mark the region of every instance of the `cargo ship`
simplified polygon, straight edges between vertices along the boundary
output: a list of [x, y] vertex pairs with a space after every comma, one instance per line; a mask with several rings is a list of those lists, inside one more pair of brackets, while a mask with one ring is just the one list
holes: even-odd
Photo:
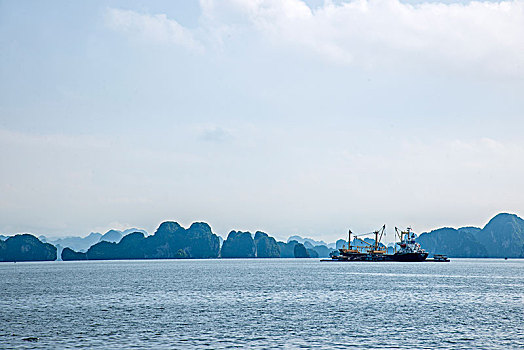
[[[386, 245], [380, 243], [385, 231], [385, 224], [381, 229], [370, 233], [358, 236], [354, 235], [354, 241], [351, 240], [352, 231], [348, 230], [348, 247], [343, 246], [338, 252], [333, 252], [330, 259], [326, 259], [321, 261], [388, 261], [411, 262], [421, 262], [427, 260], [428, 254], [415, 240], [415, 235], [409, 226], [406, 231], [401, 231], [395, 227], [395, 237], [394, 254], [388, 254]], [[374, 241], [371, 243], [361, 238], [361, 237], [370, 234], [374, 234]], [[397, 237], [400, 242], [396, 242]]]
[[[400, 238], [400, 242], [395, 242], [395, 252], [391, 257], [393, 261], [407, 261], [411, 262], [424, 261], [428, 256], [428, 252], [421, 248], [420, 244], [415, 241], [416, 237], [409, 226], [406, 231], [399, 231], [395, 226], [396, 235]], [[400, 247], [397, 251], [396, 246], [397, 244]]]

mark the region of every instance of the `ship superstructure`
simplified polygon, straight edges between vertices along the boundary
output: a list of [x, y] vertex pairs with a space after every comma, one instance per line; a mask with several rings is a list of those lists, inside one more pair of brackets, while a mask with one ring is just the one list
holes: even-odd
[[[392, 256], [394, 261], [423, 261], [427, 259], [428, 254], [425, 250], [421, 248], [420, 244], [415, 241], [416, 237], [409, 226], [406, 231], [401, 231], [395, 226], [395, 231], [397, 236], [400, 240], [400, 242], [396, 242], [395, 247], [395, 252]], [[396, 248], [397, 244], [399, 247], [398, 251]]]

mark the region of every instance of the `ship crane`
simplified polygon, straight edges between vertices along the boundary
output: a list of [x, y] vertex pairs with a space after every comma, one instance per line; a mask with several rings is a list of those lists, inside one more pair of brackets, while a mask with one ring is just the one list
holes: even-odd
[[[351, 242], [351, 236], [352, 232], [349, 228], [348, 233], [348, 249], [345, 249], [345, 245], [343, 245], [343, 250], [348, 253], [359, 253], [358, 249], [352, 249]], [[355, 238], [357, 238], [356, 235]]]
[[374, 244], [367, 242], [359, 237], [355, 236], [355, 239], [357, 239], [366, 244], [369, 245], [368, 250], [371, 253], [377, 253], [382, 254], [386, 252], [385, 250], [379, 250], [379, 247], [380, 241], [385, 234], [385, 229], [386, 225], [382, 225], [384, 226], [379, 230], [372, 232], [360, 235], [361, 236], [369, 235], [370, 234], [374, 234], [375, 236], [375, 240]]

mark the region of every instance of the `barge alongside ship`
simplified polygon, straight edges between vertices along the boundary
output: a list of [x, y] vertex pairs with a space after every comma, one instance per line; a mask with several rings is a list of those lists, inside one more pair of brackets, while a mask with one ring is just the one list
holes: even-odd
[[360, 242], [365, 245], [351, 245], [351, 229], [348, 233], [348, 247], [343, 246], [338, 253], [332, 254], [330, 259], [320, 260], [323, 261], [388, 261], [411, 262], [434, 261], [450, 261], [446, 257], [441, 255], [430, 260], [427, 260], [428, 254], [415, 240], [415, 235], [409, 227], [404, 231], [400, 231], [395, 227], [396, 238], [398, 237], [401, 242], [395, 242], [394, 250], [394, 254], [388, 254], [387, 249], [380, 241], [384, 235], [385, 224], [381, 229], [373, 232], [375, 236], [374, 243], [372, 244], [357, 236], [354, 236], [354, 242]]

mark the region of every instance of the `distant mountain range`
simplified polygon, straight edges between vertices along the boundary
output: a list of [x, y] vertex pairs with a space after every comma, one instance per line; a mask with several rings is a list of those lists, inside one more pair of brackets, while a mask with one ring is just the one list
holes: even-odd
[[514, 214], [501, 213], [492, 218], [484, 228], [469, 227], [465, 227], [457, 229], [449, 228], [441, 228], [427, 233], [423, 233], [416, 239], [426, 251], [431, 254], [445, 254], [451, 257], [470, 257], [519, 258], [524, 257], [524, 220]]
[[96, 232], [91, 232], [88, 236], [84, 237], [76, 237], [72, 236], [63, 238], [48, 238], [45, 236], [39, 236], [38, 238], [43, 242], [51, 243], [56, 246], [63, 248], [67, 247], [72, 249], [85, 252], [93, 245], [99, 242], [104, 241], [117, 243], [125, 236], [130, 233], [137, 232], [141, 232], [147, 235], [147, 231], [140, 229], [135, 228], [131, 228], [121, 231], [112, 229], [103, 234]]
[[300, 236], [295, 235], [290, 237], [289, 237], [287, 241], [288, 243], [293, 240], [298, 242], [299, 243], [304, 244], [308, 243], [312, 246], [327, 246], [332, 245], [334, 249], [334, 243], [328, 244], [326, 242], [322, 241], [317, 241], [313, 239], [309, 238], [303, 238]]
[[[295, 236], [290, 237], [287, 242], [278, 242], [267, 234], [258, 231], [254, 235], [249, 232], [231, 231], [225, 241], [213, 233], [207, 223], [194, 223], [187, 230], [175, 222], [163, 222], [152, 236], [147, 236], [147, 232], [141, 229], [111, 230], [104, 234], [92, 233], [85, 237], [73, 237], [49, 239], [44, 236], [38, 238], [29, 234], [17, 235], [12, 237], [0, 235], [0, 261], [27, 261], [63, 259], [68, 260], [152, 259], [183, 258], [320, 258], [328, 257], [335, 247], [339, 249], [348, 243], [342, 239], [330, 244], [312, 239]], [[416, 240], [431, 254], [444, 254], [450, 257], [493, 257], [524, 258], [524, 220], [513, 214], [502, 213], [495, 216], [484, 228], [466, 227], [457, 229], [445, 227], [421, 234]], [[352, 246], [364, 246], [374, 243], [373, 239], [365, 238], [365, 242], [354, 240]], [[390, 254], [394, 250], [391, 245], [386, 248]]]
[[136, 232], [130, 233], [125, 236], [118, 242], [101, 241], [92, 246], [85, 252], [77, 252], [69, 248], [64, 248], [62, 255], [62, 260], [104, 260], [127, 259], [152, 259], [187, 258], [217, 258], [220, 249], [218, 236], [212, 233], [208, 224], [204, 223], [194, 223], [187, 229], [185, 229], [175, 222], [164, 222], [159, 227], [154, 235], [146, 237], [143, 232]]
[[85, 253], [90, 247], [99, 242], [103, 241], [117, 243], [125, 236], [134, 232], [141, 232], [147, 235], [146, 231], [142, 229], [131, 228], [121, 231], [112, 229], [103, 234], [96, 232], [91, 232], [87, 237], [75, 237], [73, 236], [61, 238], [49, 238], [42, 235], [38, 237], [42, 242], [53, 244], [57, 248], [58, 260], [61, 260], [61, 254], [64, 248], [68, 248]]

